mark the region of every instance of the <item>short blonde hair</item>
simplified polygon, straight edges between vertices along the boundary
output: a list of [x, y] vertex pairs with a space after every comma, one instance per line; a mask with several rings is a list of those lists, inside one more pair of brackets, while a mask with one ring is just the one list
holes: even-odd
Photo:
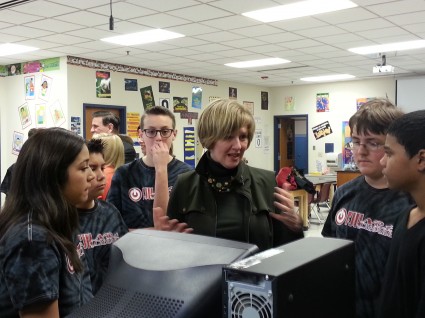
[[253, 117], [249, 110], [240, 104], [236, 100], [224, 99], [218, 99], [209, 104], [200, 116], [198, 124], [198, 134], [200, 142], [204, 148], [211, 149], [217, 141], [233, 134], [243, 127], [246, 127], [248, 131], [249, 146], [253, 138], [255, 127], [255, 122]]
[[113, 166], [116, 169], [124, 164], [125, 160], [124, 159], [124, 147], [123, 143], [121, 139], [118, 135], [114, 134], [106, 133], [101, 133], [97, 134], [94, 134], [92, 138], [101, 140], [104, 147], [103, 152], [105, 163], [107, 165]]

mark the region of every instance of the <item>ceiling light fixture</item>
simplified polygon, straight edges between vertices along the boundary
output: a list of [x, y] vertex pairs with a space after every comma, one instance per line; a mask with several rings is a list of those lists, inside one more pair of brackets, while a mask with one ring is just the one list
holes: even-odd
[[39, 50], [39, 48], [21, 45], [19, 44], [10, 43], [0, 44], [0, 56], [6, 56], [29, 52]]
[[319, 1], [315, 0], [307, 0], [279, 6], [243, 13], [241, 15], [263, 22], [272, 22], [291, 19], [295, 18], [336, 11], [356, 7], [358, 6], [354, 2], [346, 0], [323, 0]]
[[186, 36], [185, 35], [178, 33], [160, 29], [156, 29], [152, 30], [127, 34], [111, 37], [100, 39], [103, 41], [116, 44], [125, 46], [138, 45], [149, 43], [158, 42], [178, 38]]
[[237, 62], [224, 64], [226, 66], [237, 68], [246, 68], [264, 66], [282, 64], [286, 63], [290, 63], [291, 61], [279, 58], [265, 58], [267, 59], [262, 59], [246, 61]]
[[352, 48], [348, 49], [348, 51], [362, 55], [375, 53], [384, 52], [398, 51], [415, 49], [424, 48], [425, 46], [425, 40], [413, 40], [415, 41], [398, 42], [379, 45], [366, 46], [362, 47]]
[[348, 79], [355, 78], [355, 76], [348, 74], [335, 74], [337, 75], [318, 76], [314, 77], [310, 77], [300, 78], [301, 81], [312, 82], [317, 82], [332, 81], [343, 80]]

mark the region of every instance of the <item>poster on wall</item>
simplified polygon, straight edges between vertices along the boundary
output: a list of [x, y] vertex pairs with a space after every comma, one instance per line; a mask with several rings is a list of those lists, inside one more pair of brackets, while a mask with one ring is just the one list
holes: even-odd
[[21, 73], [21, 63], [15, 63], [17, 64], [12, 64], [8, 66], [8, 74], [9, 76], [20, 75]]
[[322, 123], [313, 127], [312, 126], [312, 130], [316, 140], [317, 140], [324, 137], [329, 135], [332, 134], [332, 130], [330, 125], [328, 121], [326, 121]]
[[353, 146], [351, 135], [351, 132], [348, 121], [343, 121], [342, 124], [342, 146], [343, 152], [342, 150], [343, 158], [343, 168], [355, 169], [355, 165], [354, 161], [352, 148]]
[[46, 111], [46, 105], [44, 104], [36, 104], [35, 108], [36, 110], [36, 127], [39, 128], [46, 127], [46, 115], [45, 117]]
[[261, 91], [261, 109], [264, 110], [268, 110], [268, 92]]
[[202, 105], [202, 87], [195, 87], [195, 85], [192, 89], [192, 107], [194, 108], [201, 109]]
[[295, 98], [291, 96], [286, 96], [284, 100], [284, 110], [287, 111], [291, 111], [295, 110]]
[[96, 71], [96, 97], [99, 98], [111, 98], [111, 83], [110, 72], [102, 71]]
[[160, 81], [159, 82], [159, 92], [162, 93], [170, 93], [170, 82]]
[[18, 155], [21, 149], [24, 142], [24, 136], [22, 133], [15, 131], [14, 131], [13, 135], [12, 150], [12, 154]]
[[232, 99], [237, 99], [237, 88], [229, 87], [229, 98]]
[[18, 109], [21, 125], [23, 130], [24, 129], [32, 124], [29, 108], [29, 107], [27, 103], [24, 103], [24, 104], [18, 107]]
[[138, 91], [138, 86], [137, 79], [124, 79], [125, 92], [126, 91]]
[[319, 112], [328, 112], [329, 110], [329, 93], [318, 93], [316, 96], [316, 111]]
[[168, 98], [161, 98], [159, 99], [160, 103], [160, 106], [164, 107], [168, 109], [169, 109], [170, 99]]
[[356, 101], [356, 110], [359, 110], [361, 106], [369, 101], [373, 100], [375, 98], [357, 98]]
[[173, 97], [173, 109], [175, 113], [186, 112], [188, 111], [188, 98], [186, 97]]
[[149, 109], [155, 106], [154, 95], [153, 96], [152, 86], [145, 86], [147, 87], [140, 88], [140, 91], [142, 100], [143, 108], [146, 109], [144, 110]]
[[195, 134], [194, 127], [184, 127], [183, 129], [184, 133], [183, 137], [184, 141], [184, 162], [195, 168], [196, 161], [195, 154]]
[[35, 76], [33, 75], [31, 76], [26, 76], [24, 77], [25, 95], [25, 99], [27, 100], [31, 100], [35, 99]]
[[60, 104], [59, 100], [56, 101], [50, 105], [49, 109], [52, 117], [53, 123], [56, 126], [61, 126], [64, 122], [65, 124], [65, 117]]
[[71, 116], [71, 123], [70, 121], [71, 127], [71, 131], [79, 135], [81, 135], [81, 117], [77, 116]]
[[138, 129], [137, 129], [140, 123], [140, 113], [136, 112], [128, 112], [127, 115], [127, 135], [129, 136], [133, 139], [133, 143], [136, 144], [135, 141], [136, 140], [138, 139]]
[[46, 101], [49, 101], [50, 97], [50, 95], [53, 83], [53, 79], [43, 74], [41, 78], [41, 83], [39, 93], [39, 98]]

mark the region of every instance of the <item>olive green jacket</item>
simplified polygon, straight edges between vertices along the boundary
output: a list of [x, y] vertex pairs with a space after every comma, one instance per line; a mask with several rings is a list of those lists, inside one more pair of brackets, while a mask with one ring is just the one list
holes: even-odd
[[[244, 225], [245, 241], [258, 246], [262, 250], [281, 245], [303, 237], [303, 232], [294, 232], [290, 230], [282, 223], [270, 217], [269, 212], [275, 212], [273, 191], [276, 185], [275, 176], [273, 172], [248, 166], [242, 162], [238, 168], [233, 188], [235, 192], [247, 198], [250, 203], [250, 209], [244, 212]], [[194, 171], [190, 171], [179, 175], [171, 193], [168, 208], [168, 216], [187, 223], [189, 227], [193, 228], [195, 234], [211, 236], [216, 237], [217, 217], [217, 207], [213, 190], [207, 181], [206, 170], [206, 155], [204, 155]]]

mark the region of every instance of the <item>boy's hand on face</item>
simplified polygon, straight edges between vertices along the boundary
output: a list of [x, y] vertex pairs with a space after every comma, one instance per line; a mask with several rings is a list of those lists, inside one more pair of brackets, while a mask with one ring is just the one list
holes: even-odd
[[161, 141], [159, 141], [154, 144], [151, 149], [152, 153], [153, 162], [154, 162], [155, 169], [157, 169], [161, 167], [167, 167], [169, 160], [169, 149], [167, 144]]

